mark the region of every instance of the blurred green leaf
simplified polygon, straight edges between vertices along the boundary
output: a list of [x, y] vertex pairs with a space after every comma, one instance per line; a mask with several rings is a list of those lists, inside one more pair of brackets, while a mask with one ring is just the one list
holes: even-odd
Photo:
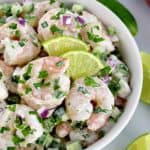
[[126, 7], [122, 5], [119, 1], [115, 0], [96, 0], [101, 3], [107, 7], [117, 15], [123, 22], [128, 28], [134, 37], [138, 32], [138, 26], [136, 21], [134, 17]]

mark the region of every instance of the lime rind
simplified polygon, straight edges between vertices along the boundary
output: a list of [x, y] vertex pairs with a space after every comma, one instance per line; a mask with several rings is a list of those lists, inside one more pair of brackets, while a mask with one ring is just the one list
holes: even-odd
[[142, 61], [143, 65], [143, 85], [141, 97], [141, 100], [146, 103], [150, 104], [150, 91], [149, 93], [150, 89], [150, 54], [143, 52], [141, 52]]
[[76, 38], [65, 36], [60, 36], [62, 37], [58, 37], [50, 39], [44, 42], [43, 43], [44, 50], [51, 56], [59, 56], [69, 51], [89, 51], [89, 46], [87, 44], [80, 40]]
[[130, 144], [127, 146], [126, 150], [150, 150], [150, 133], [145, 133], [145, 134], [138, 137]]
[[87, 52], [81, 51], [71, 51], [73, 52], [69, 52], [62, 55], [62, 57], [67, 58], [69, 59], [70, 63], [69, 67], [67, 71], [67, 73], [71, 78], [76, 79], [82, 77], [95, 75], [102, 67], [103, 69], [103, 65], [99, 59], [93, 55]]

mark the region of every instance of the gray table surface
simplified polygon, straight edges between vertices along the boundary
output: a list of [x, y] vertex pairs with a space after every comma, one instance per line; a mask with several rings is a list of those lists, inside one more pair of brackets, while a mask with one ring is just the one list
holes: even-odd
[[[140, 102], [136, 111], [133, 117], [127, 126], [119, 136], [110, 144], [105, 148], [102, 150], [125, 150], [125, 148], [133, 139], [142, 134], [148, 132], [150, 132], [150, 105], [147, 105]], [[141, 51], [142, 50], [148, 52], [150, 52], [150, 7], [148, 7], [144, 0], [120, 0], [134, 15], [137, 20], [139, 27], [139, 33], [136, 38], [137, 43]]]

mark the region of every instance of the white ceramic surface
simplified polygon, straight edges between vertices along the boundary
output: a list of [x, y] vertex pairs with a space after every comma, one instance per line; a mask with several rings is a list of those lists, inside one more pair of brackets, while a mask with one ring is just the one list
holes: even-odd
[[[137, 137], [143, 134], [148, 132], [150, 133], [150, 109], [150, 105], [144, 104], [141, 102], [140, 102], [134, 115], [124, 130], [114, 141], [103, 149], [104, 150], [125, 150], [126, 146], [130, 143]], [[136, 19], [139, 27], [139, 32], [135, 39], [136, 39], [138, 45], [141, 51], [142, 50], [150, 53], [150, 8], [145, 2], [145, 0], [119, 0], [132, 12]], [[150, 88], [149, 86], [149, 90], [150, 92]]]
[[[89, 150], [99, 150], [103, 148], [111, 142], [115, 137], [119, 135], [119, 134], [124, 128], [126, 126], [133, 115], [137, 106], [140, 96], [142, 84], [142, 68], [140, 56], [138, 50], [138, 48], [132, 36], [129, 32], [128, 30], [116, 15], [115, 15], [108, 9], [94, 0], [63, 0], [67, 3], [73, 3], [77, 2], [82, 4], [90, 11], [94, 14], [101, 20], [105, 23], [103, 24], [114, 26], [117, 30], [121, 43], [122, 50], [121, 51], [122, 54], [124, 59], [129, 67], [131, 74], [131, 84], [132, 92], [128, 99], [128, 102], [125, 110], [123, 114], [120, 118], [118, 122], [108, 134], [103, 138], [88, 148], [86, 149]], [[10, 0], [0, 0], [0, 2], [5, 2]]]

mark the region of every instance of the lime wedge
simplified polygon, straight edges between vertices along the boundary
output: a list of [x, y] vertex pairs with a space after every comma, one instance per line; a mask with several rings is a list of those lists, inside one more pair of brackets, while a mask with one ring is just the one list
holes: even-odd
[[74, 52], [69, 52], [62, 55], [62, 57], [67, 58], [69, 59], [70, 63], [70, 65], [67, 71], [67, 74], [74, 79], [76, 79], [82, 77], [94, 75], [102, 68], [103, 68], [103, 65], [99, 59], [93, 55], [87, 52], [81, 51], [72, 51]]
[[126, 150], [150, 150], [150, 133], [146, 133], [148, 134], [145, 134], [141, 136], [136, 139], [128, 146]]
[[141, 98], [143, 102], [148, 103], [150, 104], [150, 54], [143, 52], [141, 52], [141, 54], [143, 65], [143, 75], [144, 79], [143, 82], [143, 86]]
[[89, 50], [89, 46], [87, 44], [80, 40], [72, 37], [61, 36], [63, 37], [59, 37], [47, 40], [48, 41], [43, 42], [43, 46], [45, 51], [50, 55], [55, 56], [59, 56], [66, 52], [71, 51], [87, 51]]

